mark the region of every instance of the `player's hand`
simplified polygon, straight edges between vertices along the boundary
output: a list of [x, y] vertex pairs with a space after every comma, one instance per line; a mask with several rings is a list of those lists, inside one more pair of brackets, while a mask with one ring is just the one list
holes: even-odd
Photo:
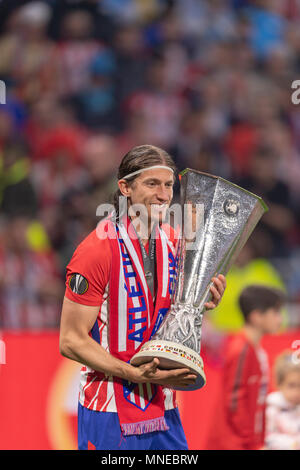
[[212, 277], [213, 284], [210, 288], [210, 289], [212, 296], [211, 300], [205, 304], [206, 309], [208, 310], [216, 308], [217, 306], [220, 302], [226, 288], [226, 281], [225, 276], [221, 274], [216, 277]]
[[159, 369], [159, 358], [154, 358], [151, 362], [141, 365], [135, 368], [137, 377], [133, 381], [137, 383], [140, 382], [148, 382], [153, 383], [164, 386], [174, 387], [178, 386], [182, 387], [186, 387], [192, 384], [194, 384], [198, 376], [192, 372], [189, 368], [182, 368], [178, 369], [166, 370]]

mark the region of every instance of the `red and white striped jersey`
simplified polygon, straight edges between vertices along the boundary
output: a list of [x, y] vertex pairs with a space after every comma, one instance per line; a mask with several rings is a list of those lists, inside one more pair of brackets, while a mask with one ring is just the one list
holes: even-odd
[[[100, 306], [96, 322], [91, 330], [90, 334], [106, 351], [110, 352], [108, 331], [109, 315], [109, 276], [112, 257], [108, 239], [98, 239], [95, 229], [91, 234], [87, 236], [75, 251], [71, 260], [67, 267], [66, 287], [65, 296], [74, 302], [89, 306]], [[79, 393], [79, 403], [89, 409], [105, 412], [117, 412], [114, 390], [114, 380], [121, 380], [85, 366], [81, 370]], [[154, 385], [150, 384], [140, 384], [132, 390], [128, 389], [129, 400], [136, 403], [139, 407], [144, 408], [155, 390]], [[164, 388], [164, 401], [165, 411], [177, 407], [175, 392], [168, 388]]]

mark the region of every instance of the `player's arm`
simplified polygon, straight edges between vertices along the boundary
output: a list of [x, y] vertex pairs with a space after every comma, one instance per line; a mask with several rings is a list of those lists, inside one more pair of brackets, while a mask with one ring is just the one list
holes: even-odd
[[178, 369], [170, 371], [159, 370], [159, 360], [155, 359], [149, 363], [136, 367], [129, 364], [114, 357], [92, 338], [89, 334], [96, 320], [100, 306], [87, 306], [72, 301], [65, 297], [64, 299], [61, 317], [59, 348], [62, 355], [85, 365], [95, 370], [133, 382], [137, 383], [150, 382], [162, 385], [177, 386], [188, 385], [194, 382], [197, 377], [187, 369]]

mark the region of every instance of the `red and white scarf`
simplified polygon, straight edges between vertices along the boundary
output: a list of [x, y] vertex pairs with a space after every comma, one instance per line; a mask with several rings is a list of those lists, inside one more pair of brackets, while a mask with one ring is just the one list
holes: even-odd
[[[133, 355], [152, 337], [159, 327], [170, 306], [170, 300], [175, 272], [175, 263], [173, 247], [162, 228], [157, 227], [156, 234], [156, 297], [154, 302], [146, 281], [140, 244], [133, 226], [129, 218], [125, 217], [117, 226], [110, 221], [112, 233], [116, 236], [110, 237], [112, 253], [112, 264], [110, 280], [109, 343], [110, 353], [122, 361], [129, 362]], [[114, 388], [117, 410], [123, 435], [139, 434], [168, 429], [164, 416], [164, 396], [162, 387], [151, 383], [136, 384], [114, 377]]]

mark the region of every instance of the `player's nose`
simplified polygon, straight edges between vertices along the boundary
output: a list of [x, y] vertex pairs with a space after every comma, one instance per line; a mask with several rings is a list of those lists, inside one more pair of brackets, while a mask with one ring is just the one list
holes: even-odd
[[166, 202], [168, 202], [170, 199], [170, 190], [163, 185], [159, 185], [157, 189], [156, 196], [159, 201], [163, 203]]

